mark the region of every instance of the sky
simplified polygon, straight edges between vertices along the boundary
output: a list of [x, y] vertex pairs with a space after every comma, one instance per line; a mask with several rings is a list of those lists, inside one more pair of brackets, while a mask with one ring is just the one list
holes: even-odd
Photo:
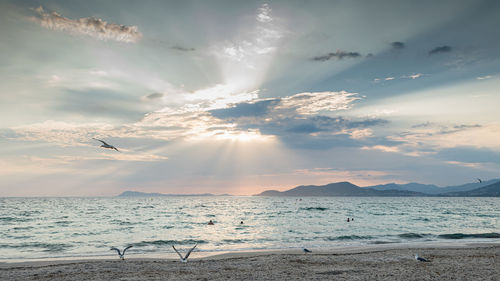
[[[500, 165], [500, 1], [411, 1], [407, 0], [353, 1], [215, 1], [0, 1], [0, 196], [112, 196], [127, 190], [168, 193], [204, 193], [250, 195], [269, 189], [285, 190], [300, 185], [347, 181], [363, 186], [394, 182], [403, 183], [415, 182], [447, 186], [500, 177]], [[103, 140], [121, 150], [104, 149], [94, 138]]]

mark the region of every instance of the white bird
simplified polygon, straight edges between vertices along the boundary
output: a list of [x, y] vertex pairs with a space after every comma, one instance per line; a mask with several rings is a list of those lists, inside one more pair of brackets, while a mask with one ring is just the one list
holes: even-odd
[[113, 247], [109, 250], [116, 250], [119, 256], [123, 261], [124, 259], [124, 257], [126, 250], [134, 246], [131, 245], [129, 246], [125, 248], [124, 247], [123, 253], [118, 249], [114, 247]]
[[419, 256], [418, 254], [415, 254], [415, 259], [418, 261], [425, 262], [429, 262], [429, 260]]
[[180, 254], [174, 246], [173, 244], [172, 246], [175, 251], [179, 256], [182, 262], [185, 263], [186, 263], [188, 258], [192, 251], [196, 248], [197, 244], [195, 244], [195, 246], [190, 249], [184, 257]]
[[107, 143], [105, 141], [94, 138], [93, 139], [101, 142], [103, 144], [100, 147], [106, 148], [113, 149], [119, 152], [120, 152], [117, 148], [112, 145], [110, 145]]

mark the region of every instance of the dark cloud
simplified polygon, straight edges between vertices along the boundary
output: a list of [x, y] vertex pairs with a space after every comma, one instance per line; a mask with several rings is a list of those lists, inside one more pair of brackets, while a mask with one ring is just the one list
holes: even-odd
[[219, 109], [214, 110], [210, 111], [213, 116], [220, 119], [229, 119], [245, 117], [263, 116], [267, 114], [270, 110], [272, 106], [280, 101], [277, 99], [273, 99], [271, 100], [266, 100], [260, 101], [253, 103], [240, 103], [231, 108]]
[[392, 42], [391, 45], [393, 49], [401, 49], [405, 48], [405, 44], [402, 42], [394, 41], [396, 42]]
[[445, 45], [443, 46], [437, 47], [429, 51], [429, 55], [443, 53], [447, 53], [452, 51], [452, 47]]
[[353, 139], [350, 133], [354, 131], [388, 123], [388, 121], [381, 119], [375, 119], [353, 120], [339, 116], [335, 117], [320, 115], [307, 115], [301, 114], [293, 108], [289, 108], [283, 109], [279, 99], [273, 99], [252, 103], [244, 103], [238, 104], [231, 108], [213, 110], [209, 112], [215, 117], [222, 120], [236, 124], [236, 128], [244, 131], [258, 129], [263, 135], [273, 135], [278, 137], [285, 143], [295, 147], [315, 149], [326, 149], [335, 146], [354, 146], [359, 145], [367, 140], [361, 140]]
[[160, 93], [153, 93], [148, 95], [144, 98], [151, 100], [160, 98], [164, 96], [164, 94]]
[[461, 124], [463, 125], [457, 125], [450, 127], [443, 128], [439, 133], [440, 134], [450, 134], [466, 130], [475, 128], [479, 128], [482, 126], [478, 124], [471, 125], [467, 125]]
[[357, 52], [347, 52], [338, 50], [337, 52], [333, 53], [329, 53], [325, 55], [312, 58], [313, 61], [328, 61], [328, 60], [336, 58], [336, 59], [340, 60], [344, 58], [356, 58], [361, 56], [361, 54]]
[[195, 48], [189, 48], [176, 45], [175, 45], [171, 47], [171, 49], [184, 52], [192, 52], [196, 50]]

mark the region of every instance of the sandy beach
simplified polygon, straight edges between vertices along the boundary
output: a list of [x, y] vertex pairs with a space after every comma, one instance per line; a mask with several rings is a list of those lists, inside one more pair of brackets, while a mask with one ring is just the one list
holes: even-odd
[[[435, 244], [412, 246], [405, 245], [389, 246], [385, 245], [350, 249], [346, 248], [323, 251], [316, 250], [306, 254], [299, 250], [248, 252], [217, 255], [199, 258], [195, 251], [188, 263], [182, 263], [177, 259], [130, 258], [123, 261], [118, 259], [46, 261], [0, 264], [0, 280], [7, 280], [500, 280], [500, 243], [489, 244], [445, 245], [440, 246]], [[415, 252], [431, 261], [429, 262], [417, 262], [414, 258]]]

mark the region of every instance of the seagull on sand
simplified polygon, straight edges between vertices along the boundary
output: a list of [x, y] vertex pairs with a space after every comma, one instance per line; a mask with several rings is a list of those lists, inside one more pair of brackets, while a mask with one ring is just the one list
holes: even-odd
[[91, 139], [93, 139], [101, 142], [103, 144], [100, 147], [106, 148], [113, 149], [119, 152], [120, 152], [117, 148], [112, 145], [110, 145], [107, 143], [105, 141], [94, 138]]
[[124, 247], [123, 253], [117, 248], [113, 247], [109, 250], [116, 250], [119, 256], [123, 261], [124, 259], [124, 257], [126, 250], [134, 246], [131, 245], [129, 246], [125, 248]]
[[419, 256], [418, 254], [415, 254], [415, 258], [417, 261], [424, 262], [430, 262], [429, 260]]
[[186, 263], [188, 258], [192, 251], [196, 248], [197, 244], [195, 244], [195, 246], [190, 249], [184, 257], [182, 256], [174, 246], [173, 244], [172, 246], [175, 251], [179, 256], [182, 262], [185, 263]]
[[311, 253], [312, 251], [306, 248], [303, 248], [304, 253]]

